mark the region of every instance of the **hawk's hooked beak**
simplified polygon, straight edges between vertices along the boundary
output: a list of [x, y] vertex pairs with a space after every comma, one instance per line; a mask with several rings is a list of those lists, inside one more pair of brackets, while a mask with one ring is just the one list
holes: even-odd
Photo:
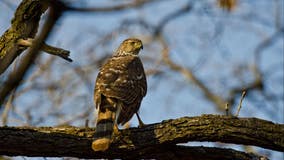
[[143, 44], [141, 43], [136, 43], [135, 46], [135, 48], [141, 50], [139, 49], [143, 49]]

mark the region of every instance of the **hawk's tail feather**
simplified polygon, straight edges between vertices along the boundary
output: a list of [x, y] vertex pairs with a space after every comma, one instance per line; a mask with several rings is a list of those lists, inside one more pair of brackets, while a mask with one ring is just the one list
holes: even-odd
[[95, 139], [104, 138], [111, 138], [112, 132], [113, 134], [113, 129], [114, 123], [112, 119], [103, 119], [99, 121], [96, 126], [96, 130], [94, 136]]
[[110, 145], [111, 141], [111, 139], [107, 138], [101, 138], [99, 139], [98, 139], [92, 142], [92, 149], [95, 151], [104, 151], [108, 149]]
[[92, 149], [95, 151], [104, 151], [108, 149], [111, 142], [115, 120], [116, 115], [116, 111], [114, 107], [109, 106], [105, 106], [100, 109], [98, 115], [98, 116], [95, 133], [94, 136], [95, 139], [92, 144]]

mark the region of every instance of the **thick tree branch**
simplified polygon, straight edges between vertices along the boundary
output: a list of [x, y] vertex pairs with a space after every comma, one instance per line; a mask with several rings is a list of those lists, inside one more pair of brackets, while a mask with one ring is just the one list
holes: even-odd
[[[11, 91], [15, 89], [20, 83], [30, 67], [31, 67], [34, 61], [38, 55], [38, 53], [43, 44], [45, 39], [48, 37], [49, 33], [57, 20], [60, 16], [61, 12], [59, 4], [55, 3], [54, 4], [50, 4], [50, 10], [49, 10], [47, 18], [43, 26], [42, 30], [37, 37], [25, 56], [23, 58], [15, 71], [11, 72], [8, 76], [7, 80], [4, 83], [0, 88], [0, 106], [8, 95], [9, 95]], [[40, 5], [47, 5], [50, 3], [45, 2], [45, 3], [42, 1], [43, 4]]]
[[[71, 127], [61, 128], [43, 127], [39, 128], [23, 127], [0, 127], [0, 154], [14, 156], [20, 155], [31, 156], [47, 156], [51, 157], [66, 156], [85, 158], [128, 158], [136, 157], [143, 158], [160, 158], [153, 156], [161, 154], [167, 152], [173, 148], [177, 148], [176, 144], [181, 143], [186, 143], [190, 141], [202, 141], [219, 142], [239, 144], [258, 146], [264, 148], [279, 151], [284, 151], [284, 124], [275, 124], [271, 122], [255, 118], [239, 118], [226, 116], [212, 115], [205, 115], [198, 117], [186, 117], [173, 120], [167, 120], [160, 123], [152, 124], [148, 125], [143, 128], [133, 128], [122, 130], [120, 135], [115, 136], [114, 140], [110, 148], [107, 152], [103, 153], [98, 152], [96, 153], [92, 151], [91, 146], [94, 129], [88, 128], [79, 128]], [[181, 155], [181, 149], [177, 149]], [[186, 150], [192, 150], [187, 147]], [[201, 148], [192, 148], [196, 150]], [[205, 151], [211, 149], [205, 148]], [[132, 154], [129, 155], [130, 150]]]
[[38, 27], [41, 15], [45, 12], [48, 6], [42, 1], [38, 0], [24, 0], [19, 6], [16, 11], [13, 19], [11, 22], [11, 26], [0, 38], [0, 75], [4, 72], [15, 59], [25, 48], [21, 47], [22, 46], [17, 45], [17, 41], [22, 38], [34, 38], [38, 30]]

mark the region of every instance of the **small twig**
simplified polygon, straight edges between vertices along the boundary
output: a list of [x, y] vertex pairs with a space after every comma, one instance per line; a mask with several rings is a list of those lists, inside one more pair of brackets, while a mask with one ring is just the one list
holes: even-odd
[[226, 113], [226, 116], [230, 115], [229, 114], [229, 103], [226, 103], [225, 109]]
[[65, 6], [65, 10], [68, 11], [85, 12], [110, 12], [119, 11], [127, 9], [138, 8], [143, 6], [147, 4], [147, 3], [151, 3], [158, 0], [135, 0], [135, 1], [128, 3], [115, 6], [106, 7], [100, 8], [94, 8], [96, 7], [90, 8], [78, 8], [70, 6]]
[[[58, 56], [70, 62], [74, 61], [70, 58], [69, 59], [70, 53], [70, 51], [62, 49], [63, 48], [59, 48], [46, 44], [47, 43], [43, 43], [41, 47], [41, 50], [47, 53]], [[24, 46], [27, 47], [31, 47], [33, 44], [34, 39], [30, 38], [26, 38], [28, 39], [19, 39], [18, 41], [18, 45]]]
[[74, 61], [70, 58], [69, 59], [70, 53], [71, 52], [60, 48], [58, 48], [54, 47], [47, 44], [43, 44], [42, 49], [44, 51], [50, 54], [58, 56], [70, 62]]
[[246, 91], [243, 91], [242, 94], [241, 98], [239, 103], [237, 112], [235, 116], [238, 117], [239, 115], [239, 113], [241, 109], [243, 100], [246, 94]]
[[89, 119], [86, 119], [85, 122], [85, 128], [89, 128]]

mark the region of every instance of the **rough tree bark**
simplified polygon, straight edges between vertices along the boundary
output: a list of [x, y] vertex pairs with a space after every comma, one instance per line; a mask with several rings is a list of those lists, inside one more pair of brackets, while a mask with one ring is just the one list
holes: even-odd
[[[14, 19], [12, 21], [12, 26], [4, 34], [0, 39], [0, 76], [15, 59], [26, 47], [21, 46], [19, 43], [20, 40], [24, 40], [29, 39], [34, 37], [37, 32], [38, 27], [41, 14], [47, 9], [49, 3], [45, 1], [33, 0], [24, 0], [19, 6], [16, 11]], [[48, 15], [47, 19], [44, 24], [41, 32], [34, 41], [35, 41], [28, 52], [20, 62], [20, 64], [7, 76], [7, 80], [0, 86], [0, 108], [6, 98], [21, 82], [28, 70], [32, 65], [44, 43], [44, 41], [48, 36], [52, 28], [56, 21], [60, 16], [61, 12], [56, 10], [58, 9], [56, 5], [50, 5], [50, 11]]]
[[284, 124], [275, 124], [271, 122], [255, 118], [239, 118], [227, 116], [213, 115], [205, 115], [198, 117], [185, 117], [173, 120], [166, 120], [159, 123], [148, 125], [142, 128], [132, 128], [121, 130], [120, 134], [115, 136], [110, 149], [104, 153], [100, 152], [93, 152], [91, 146], [94, 129], [90, 128], [62, 127], [60, 128], [46, 127], [37, 128], [33, 127], [0, 127], [0, 154], [4, 155], [15, 156], [23, 155], [28, 156], [61, 157], [98, 158], [152, 158], [163, 159], [167, 157], [176, 158], [181, 158], [190, 157], [194, 159], [244, 159], [261, 158], [254, 155], [227, 149], [202, 147], [194, 147], [180, 146], [175, 144], [182, 143], [186, 143], [190, 141], [204, 141], [229, 143], [251, 145], [256, 146], [277, 151], [284, 151]]
[[40, 0], [36, 0], [32, 1], [30, 0], [26, 0], [28, 1], [23, 1], [19, 6], [16, 11], [13, 19], [11, 22], [11, 27], [1, 36], [0, 41], [0, 76], [8, 67], [22, 51], [26, 49], [26, 48], [19, 45], [18, 44], [18, 40], [22, 39], [33, 38], [34, 38], [38, 30], [39, 23], [41, 15], [45, 12], [48, 6], [43, 3], [40, 3]]

